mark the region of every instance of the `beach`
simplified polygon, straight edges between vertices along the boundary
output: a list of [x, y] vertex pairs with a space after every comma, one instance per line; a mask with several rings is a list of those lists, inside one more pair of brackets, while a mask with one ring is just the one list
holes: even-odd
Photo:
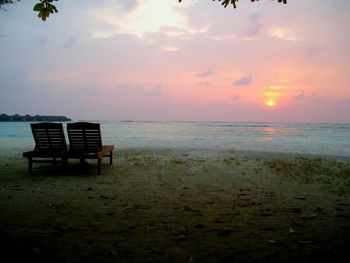
[[113, 165], [103, 162], [101, 175], [96, 175], [96, 162], [81, 163], [70, 161], [67, 171], [59, 165], [35, 165], [33, 175], [28, 175], [26, 162], [21, 153], [29, 148], [2, 143], [0, 158], [0, 206], [1, 244], [2, 254], [14, 259], [24, 259], [34, 262], [277, 262], [307, 262], [314, 260], [325, 262], [340, 261], [341, 256], [347, 256], [350, 243], [350, 158], [346, 156], [337, 156], [268, 152], [238, 151], [226, 149], [184, 148], [179, 149], [159, 147], [132, 148], [116, 146]]

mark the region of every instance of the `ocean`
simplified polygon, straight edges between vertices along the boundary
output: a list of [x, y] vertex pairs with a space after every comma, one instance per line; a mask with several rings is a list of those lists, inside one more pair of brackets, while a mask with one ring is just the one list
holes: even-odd
[[[104, 144], [114, 144], [117, 148], [156, 148], [179, 149], [211, 149], [241, 151], [274, 152], [328, 155], [350, 157], [350, 124], [329, 124], [325, 123], [317, 124], [292, 123], [288, 124], [276, 123], [251, 123], [217, 122], [156, 122], [122, 121], [93, 121], [101, 123]], [[29, 122], [0, 122], [0, 143], [13, 148], [26, 148], [31, 149], [34, 145]]]

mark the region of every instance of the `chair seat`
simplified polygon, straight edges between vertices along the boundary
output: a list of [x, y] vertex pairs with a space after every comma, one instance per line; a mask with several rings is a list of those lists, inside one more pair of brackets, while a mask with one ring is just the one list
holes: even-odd
[[85, 151], [71, 150], [71, 149], [66, 152], [65, 154], [67, 157], [68, 158], [75, 158], [94, 159], [99, 159], [105, 156], [110, 153], [114, 150], [114, 145], [103, 145], [102, 148], [102, 150], [90, 151]]
[[26, 158], [36, 158], [34, 157], [41, 158], [59, 158], [63, 156], [66, 152], [66, 150], [48, 151], [43, 151], [31, 150], [33, 151], [23, 152], [23, 157]]

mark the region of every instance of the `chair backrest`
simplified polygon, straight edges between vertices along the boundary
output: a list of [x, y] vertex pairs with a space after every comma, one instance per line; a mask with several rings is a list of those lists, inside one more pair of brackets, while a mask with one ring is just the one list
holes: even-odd
[[67, 145], [65, 137], [62, 123], [49, 123], [43, 122], [45, 123], [32, 123], [31, 126], [32, 131], [35, 142], [36, 143], [35, 148], [36, 151], [51, 153], [56, 153], [61, 152], [67, 150]]
[[102, 141], [100, 127], [99, 123], [78, 122], [76, 123], [68, 123], [67, 128], [70, 146], [69, 150], [73, 152], [91, 153], [95, 153], [102, 150]]

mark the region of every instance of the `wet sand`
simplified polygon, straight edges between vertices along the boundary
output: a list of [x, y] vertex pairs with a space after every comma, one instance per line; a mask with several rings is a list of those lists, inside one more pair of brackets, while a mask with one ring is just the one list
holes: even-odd
[[349, 256], [350, 235], [350, 158], [270, 153], [242, 152], [212, 150], [168, 149], [116, 149], [114, 164], [110, 166], [107, 159], [103, 162], [101, 176], [97, 175], [96, 161], [80, 164], [71, 160], [67, 171], [60, 166], [34, 164], [34, 175], [27, 175], [27, 161], [21, 157], [24, 149], [1, 146], [0, 163], [0, 243], [2, 256], [34, 262], [308, 262], [315, 259], [321, 262], [340, 261], [341, 256]]

